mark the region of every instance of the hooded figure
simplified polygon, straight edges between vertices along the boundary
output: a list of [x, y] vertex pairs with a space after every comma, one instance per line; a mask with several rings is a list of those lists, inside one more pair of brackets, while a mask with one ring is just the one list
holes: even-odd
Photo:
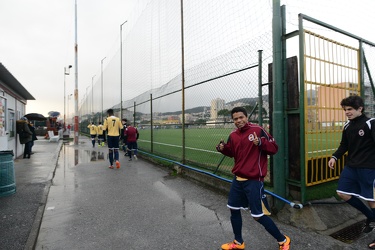
[[32, 140], [32, 136], [33, 134], [28, 125], [28, 121], [26, 117], [22, 117], [18, 122], [17, 120], [17, 132], [19, 135], [19, 139], [21, 144], [25, 144], [23, 158], [30, 158], [30, 153]]

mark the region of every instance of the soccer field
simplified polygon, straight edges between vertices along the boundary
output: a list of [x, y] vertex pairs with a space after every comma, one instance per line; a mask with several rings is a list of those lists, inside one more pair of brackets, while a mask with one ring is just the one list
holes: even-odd
[[[226, 141], [232, 129], [208, 128], [189, 128], [185, 130], [185, 154], [187, 162], [193, 163], [198, 166], [202, 166], [208, 168], [216, 168], [218, 164], [222, 159], [223, 155], [216, 151], [216, 146], [220, 141], [222, 139]], [[171, 129], [155, 129], [153, 132], [153, 149], [155, 154], [162, 155], [180, 161], [182, 157], [182, 129], [169, 128]], [[151, 129], [143, 129], [139, 130], [140, 136], [138, 142], [140, 150], [151, 151]], [[231, 168], [233, 164], [233, 160], [227, 157], [226, 158], [221, 165], [220, 169], [225, 168]]]
[[306, 139], [306, 149], [307, 157], [310, 158], [324, 157], [331, 156], [333, 152], [337, 149], [341, 140], [341, 131], [319, 131], [316, 133], [307, 134]]
[[[186, 161], [197, 166], [200, 166], [211, 169], [216, 169], [219, 163], [222, 159], [223, 155], [216, 151], [215, 147], [222, 139], [226, 141], [232, 129], [226, 128], [189, 128], [185, 130], [185, 150]], [[153, 129], [153, 149], [155, 154], [161, 155], [180, 161], [182, 157], [182, 129], [174, 128], [167, 129]], [[338, 146], [341, 138], [341, 132], [327, 133], [323, 132], [316, 134], [306, 134], [306, 157], [308, 158], [324, 157], [333, 153]], [[140, 150], [151, 152], [151, 129], [139, 129], [140, 137], [138, 141]], [[227, 157], [224, 160], [220, 166], [220, 170], [225, 172], [230, 170], [233, 165], [233, 160]]]

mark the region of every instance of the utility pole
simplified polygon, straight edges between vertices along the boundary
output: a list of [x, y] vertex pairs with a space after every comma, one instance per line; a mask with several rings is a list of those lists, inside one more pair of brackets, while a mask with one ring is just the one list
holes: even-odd
[[79, 127], [78, 129], [79, 124], [78, 115], [78, 51], [77, 32], [77, 0], [75, 0], [75, 89], [74, 93], [75, 107], [74, 127], [74, 145], [78, 145]]

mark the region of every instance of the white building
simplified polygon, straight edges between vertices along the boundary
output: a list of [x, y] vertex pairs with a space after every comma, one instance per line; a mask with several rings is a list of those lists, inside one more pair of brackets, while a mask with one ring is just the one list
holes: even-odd
[[224, 100], [220, 98], [216, 98], [216, 99], [211, 100], [211, 107], [210, 116], [210, 120], [217, 120], [219, 111], [224, 109], [225, 107], [225, 100]]
[[16, 133], [16, 120], [18, 120], [25, 115], [26, 109], [27, 100], [36, 100], [19, 82], [4, 66], [4, 65], [0, 63], [0, 151], [13, 150], [14, 156], [15, 158], [19, 156], [23, 153], [23, 145], [20, 144], [18, 137]]

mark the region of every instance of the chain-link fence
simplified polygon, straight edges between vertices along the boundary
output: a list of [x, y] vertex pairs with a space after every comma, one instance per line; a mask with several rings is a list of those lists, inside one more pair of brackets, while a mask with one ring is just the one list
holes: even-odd
[[[142, 150], [208, 169], [221, 174], [228, 174], [233, 164], [232, 160], [223, 158], [215, 149], [215, 145], [222, 139], [226, 140], [230, 132], [234, 127], [230, 117], [230, 110], [236, 106], [245, 106], [251, 115], [250, 120], [262, 123], [265, 128], [272, 117], [270, 109], [270, 90], [276, 86], [269, 86], [269, 66], [273, 61], [274, 43], [283, 41], [274, 41], [272, 20], [273, 16], [272, 4], [268, 1], [256, 1], [240, 0], [174, 1], [147, 1], [135, 22], [128, 21], [123, 27], [127, 27], [126, 35], [119, 45], [119, 49], [114, 56], [106, 58], [100, 77], [96, 77], [91, 89], [87, 87], [79, 109], [81, 131], [85, 131], [89, 122], [99, 123], [108, 108], [114, 108], [118, 117], [126, 118], [138, 127], [140, 132], [139, 146]], [[348, 13], [342, 10], [342, 1], [322, 1], [319, 5], [314, 1], [304, 1], [286, 0], [280, 2], [286, 4], [286, 33], [299, 30], [298, 14], [304, 12], [326, 22], [331, 22], [341, 29], [338, 20], [347, 20]], [[364, 73], [365, 85], [371, 90], [371, 68], [375, 63], [375, 50], [370, 44], [362, 44], [368, 68]], [[286, 44], [285, 57], [299, 56], [298, 38], [290, 38]], [[330, 39], [335, 31], [310, 23], [306, 28], [314, 34], [319, 34]], [[363, 20], [351, 18], [351, 24], [365, 23], [374, 17], [369, 11], [369, 15], [361, 15]], [[367, 106], [374, 109], [373, 94], [365, 92]], [[306, 129], [327, 124], [311, 122], [306, 120]], [[317, 111], [311, 106], [305, 117], [321, 112], [323, 108]], [[355, 45], [340, 38], [339, 43], [358, 48], [358, 43]], [[348, 31], [364, 34], [362, 26]], [[367, 13], [368, 9], [354, 4], [352, 10], [359, 9]], [[312, 46], [314, 58], [321, 52]], [[298, 169], [292, 179], [296, 176], [302, 177]], [[296, 162], [298, 168], [302, 165], [299, 158]], [[292, 142], [291, 134], [285, 131]]]
[[[150, 1], [143, 11], [137, 22], [122, 43], [122, 57], [119, 52], [111, 59], [104, 69], [101, 76], [97, 78], [92, 90], [87, 92], [80, 106], [80, 128], [84, 132], [90, 120], [97, 124], [101, 119], [101, 115], [109, 108], [115, 108], [117, 116], [126, 118], [138, 127], [140, 132], [139, 147], [143, 150], [197, 166], [204, 167], [212, 170], [217, 168], [222, 155], [216, 152], [215, 145], [222, 139], [226, 139], [233, 128], [229, 111], [236, 106], [245, 106], [250, 113], [259, 101], [259, 81], [258, 64], [260, 49], [264, 59], [261, 63], [266, 65], [272, 62], [272, 33], [271, 26], [272, 10], [268, 3], [241, 1], [185, 1], [182, 8], [179, 1]], [[267, 107], [268, 99], [268, 88], [264, 88], [262, 96], [263, 118], [267, 121], [269, 114]], [[225, 158], [218, 171], [231, 168], [232, 161]], [[123, 91], [121, 99], [120, 84], [121, 77], [123, 84]], [[264, 72], [262, 81], [266, 82], [268, 74]], [[250, 119], [257, 121], [257, 111]], [[122, 73], [119, 67], [121, 60], [123, 65]]]

